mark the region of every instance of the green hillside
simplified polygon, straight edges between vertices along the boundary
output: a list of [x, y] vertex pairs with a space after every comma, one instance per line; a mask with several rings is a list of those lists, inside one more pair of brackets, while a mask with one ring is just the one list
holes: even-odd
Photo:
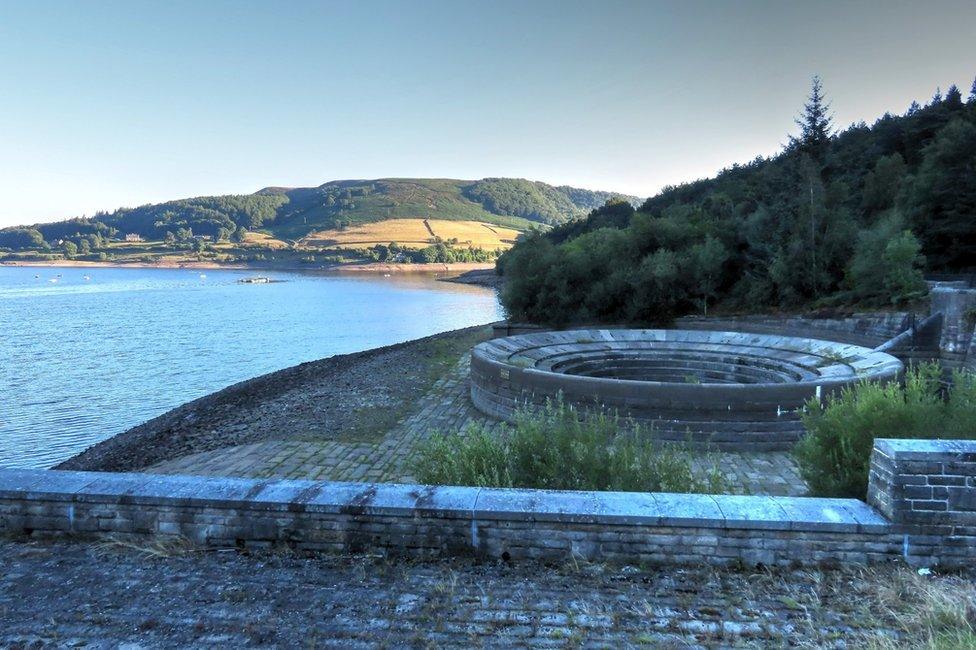
[[730, 311], [848, 305], [894, 305], [924, 296], [923, 272], [971, 272], [976, 270], [976, 83], [966, 100], [954, 85], [944, 95], [939, 90], [924, 107], [915, 102], [903, 115], [886, 114], [870, 126], [861, 122], [838, 133], [832, 125], [829, 104], [817, 81], [798, 121], [799, 130], [780, 154], [723, 170], [716, 177], [667, 188], [635, 209], [626, 203], [599, 208], [586, 218], [555, 227], [546, 234], [524, 238], [498, 260], [499, 267], [508, 279], [503, 301], [513, 318], [543, 322], [664, 322], [676, 315], [719, 307]]
[[[315, 188], [267, 188], [259, 192], [258, 196], [279, 198], [284, 200], [270, 229], [279, 238], [296, 239], [313, 230], [335, 228], [389, 219], [418, 218], [480, 221], [525, 230], [537, 223], [548, 223], [539, 219], [524, 219], [514, 212], [495, 209], [465, 195], [465, 189], [482, 183], [447, 179], [381, 179], [373, 181], [334, 181]], [[585, 214], [586, 208], [573, 206], [552, 223], [559, 223]], [[549, 206], [538, 205], [537, 210], [548, 209]]]
[[[24, 251], [56, 248], [59, 240], [71, 239], [78, 246], [84, 238], [89, 249], [97, 249], [101, 241], [133, 234], [152, 241], [203, 236], [216, 240], [227, 240], [246, 231], [261, 230], [280, 240], [294, 241], [313, 231], [341, 228], [352, 225], [401, 218], [480, 221], [523, 230], [562, 223], [580, 217], [618, 194], [555, 186], [525, 180], [493, 178], [476, 181], [445, 179], [391, 179], [334, 181], [312, 188], [266, 188], [254, 194], [190, 198], [97, 214], [93, 217], [0, 230], [0, 250]], [[636, 197], [622, 196], [627, 201], [637, 201]]]
[[543, 183], [517, 179], [492, 178], [475, 181], [444, 179], [393, 179], [333, 181], [314, 188], [265, 188], [256, 196], [283, 200], [269, 229], [279, 238], [296, 239], [313, 230], [335, 228], [390, 219], [409, 218], [480, 221], [523, 230], [539, 225], [554, 225], [578, 218], [616, 196], [632, 202], [638, 201], [634, 197], [568, 187], [555, 187]]

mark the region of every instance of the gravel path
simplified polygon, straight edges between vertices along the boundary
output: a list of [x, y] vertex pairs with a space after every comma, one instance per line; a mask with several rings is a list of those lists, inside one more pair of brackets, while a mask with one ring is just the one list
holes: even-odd
[[676, 568], [516, 565], [459, 560], [436, 563], [397, 562], [375, 557], [298, 557], [286, 555], [241, 555], [235, 552], [191, 552], [168, 557], [120, 547], [62, 543], [0, 541], [0, 646], [7, 647], [155, 647], [634, 647], [702, 647], [806, 645], [816, 647], [864, 647], [866, 638], [891, 639], [900, 628], [921, 629], [926, 604], [915, 597], [921, 580], [964, 608], [973, 591], [972, 576], [921, 578], [906, 568], [884, 568], [871, 571], [724, 571]]

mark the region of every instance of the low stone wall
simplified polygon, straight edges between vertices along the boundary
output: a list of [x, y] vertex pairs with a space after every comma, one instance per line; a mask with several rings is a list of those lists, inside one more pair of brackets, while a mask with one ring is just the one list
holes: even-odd
[[894, 528], [903, 535], [904, 554], [917, 563], [965, 563], [965, 558], [976, 559], [976, 441], [922, 440], [903, 440], [883, 439], [876, 441], [872, 454], [870, 467], [869, 502], [892, 523]]
[[947, 283], [931, 283], [930, 290], [932, 313], [941, 313], [945, 316], [939, 343], [943, 365], [950, 368], [964, 368], [976, 371], [976, 314], [976, 289], [969, 288], [966, 283], [956, 282]]
[[[693, 315], [678, 317], [671, 326], [678, 329], [717, 331], [735, 331], [822, 339], [869, 347], [878, 346], [910, 328], [915, 316], [910, 312], [863, 312], [844, 316], [826, 317], [761, 314], [737, 316], [710, 316], [706, 317]], [[494, 338], [546, 331], [554, 328], [527, 323], [500, 321], [492, 324]], [[621, 329], [627, 326], [595, 323], [574, 323], [557, 329]]]
[[913, 315], [908, 312], [867, 312], [829, 318], [818, 318], [807, 316], [754, 315], [733, 317], [708, 317], [688, 316], [676, 319], [674, 327], [684, 329], [693, 329], [747, 332], [820, 339], [840, 342], [872, 348], [880, 345], [910, 328], [913, 323]]
[[[976, 441], [957, 443], [928, 442], [928, 447], [903, 448], [902, 441], [879, 441], [872, 471], [872, 498], [882, 512], [858, 500], [646, 493], [564, 492], [435, 486], [215, 478], [30, 470], [0, 470], [0, 532], [41, 536], [148, 538], [186, 538], [199, 545], [230, 547], [286, 546], [300, 550], [332, 552], [372, 552], [421, 557], [470, 554], [506, 559], [583, 560], [629, 562], [791, 565], [840, 562], [871, 563], [904, 557], [911, 562], [956, 566], [976, 561], [976, 543], [972, 537], [976, 483]], [[938, 500], [913, 496], [904, 490], [922, 480], [933, 487], [952, 479], [942, 516], [915, 515], [917, 503]]]

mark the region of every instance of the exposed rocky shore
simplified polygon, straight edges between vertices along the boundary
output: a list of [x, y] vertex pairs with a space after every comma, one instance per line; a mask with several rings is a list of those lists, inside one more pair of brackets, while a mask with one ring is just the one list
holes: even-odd
[[504, 278], [496, 273], [493, 267], [486, 269], [478, 269], [470, 270], [453, 277], [442, 278], [444, 281], [481, 286], [497, 289], [501, 289], [504, 284]]
[[56, 469], [99, 471], [132, 471], [188, 454], [268, 440], [292, 439], [313, 440], [370, 440], [381, 435], [405, 414], [441, 375], [449, 370], [465, 350], [490, 336], [490, 328], [481, 326], [447, 332], [408, 342], [301, 364], [241, 382], [180, 406], [145, 423], [113, 437], [58, 465]]

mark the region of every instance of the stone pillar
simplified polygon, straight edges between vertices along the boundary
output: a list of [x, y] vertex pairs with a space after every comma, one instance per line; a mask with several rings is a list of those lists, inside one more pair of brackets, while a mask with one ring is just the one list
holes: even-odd
[[957, 367], [966, 364], [974, 344], [974, 326], [976, 326], [976, 289], [968, 288], [967, 283], [955, 282], [931, 283], [930, 288], [931, 314], [942, 313], [944, 317], [940, 345], [943, 360], [949, 367]]
[[895, 525], [895, 532], [903, 535], [903, 554], [907, 562], [918, 565], [960, 565], [968, 561], [976, 561], [976, 440], [922, 440], [876, 439], [871, 457], [868, 496], [868, 501]]

